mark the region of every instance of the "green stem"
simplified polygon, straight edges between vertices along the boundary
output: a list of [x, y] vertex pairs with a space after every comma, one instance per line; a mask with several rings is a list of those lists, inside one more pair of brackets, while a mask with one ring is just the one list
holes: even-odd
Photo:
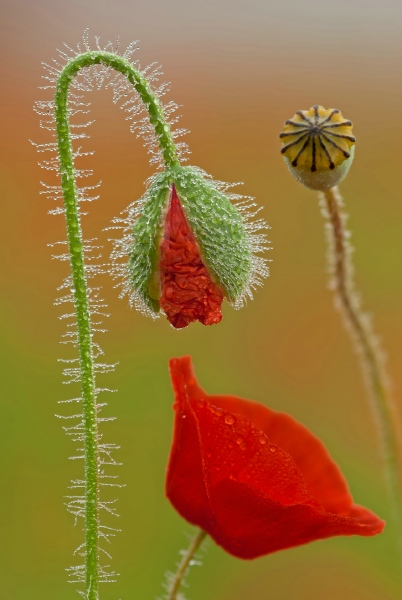
[[129, 80], [139, 94], [147, 109], [158, 140], [166, 167], [174, 166], [178, 161], [175, 145], [161, 106], [145, 78], [124, 58], [109, 52], [91, 51], [77, 56], [66, 65], [61, 72], [56, 85], [55, 104], [56, 129], [60, 161], [61, 183], [63, 192], [74, 294], [78, 333], [79, 355], [81, 374], [85, 444], [85, 575], [87, 600], [97, 600], [99, 579], [99, 552], [98, 548], [99, 532], [99, 482], [98, 478], [99, 464], [99, 455], [93, 353], [87, 282], [84, 261], [82, 233], [77, 198], [77, 190], [69, 122], [68, 98], [69, 88], [72, 80], [82, 68], [101, 63], [116, 70]]
[[361, 310], [353, 279], [353, 268], [351, 260], [351, 250], [348, 240], [348, 233], [345, 226], [345, 216], [341, 210], [343, 202], [338, 188], [334, 187], [320, 194], [323, 211], [328, 220], [329, 226], [328, 230], [330, 270], [333, 276], [333, 287], [339, 301], [340, 308], [352, 337], [357, 347], [364, 376], [368, 385], [370, 396], [380, 435], [386, 466], [394, 513], [397, 521], [400, 550], [402, 551], [402, 480], [401, 435], [399, 419], [395, 406], [390, 394], [381, 354], [377, 340], [372, 330], [370, 320]]
[[207, 534], [204, 530], [199, 530], [191, 541], [189, 548], [183, 553], [182, 559], [175, 574], [168, 591], [168, 600], [177, 600], [179, 590], [182, 585], [192, 561], [196, 553]]

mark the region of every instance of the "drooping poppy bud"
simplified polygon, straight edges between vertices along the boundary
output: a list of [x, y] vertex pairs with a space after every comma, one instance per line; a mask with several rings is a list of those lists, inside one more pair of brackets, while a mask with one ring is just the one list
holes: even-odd
[[[133, 304], [154, 316], [163, 311], [174, 328], [181, 328], [196, 320], [206, 325], [218, 323], [221, 319], [221, 303], [225, 297], [236, 309], [241, 307], [247, 295], [252, 297], [252, 290], [268, 274], [264, 259], [257, 257], [255, 253], [265, 249], [264, 235], [254, 235], [257, 230], [267, 226], [261, 221], [250, 223], [246, 210], [247, 199], [236, 206], [233, 201], [242, 198], [225, 193], [229, 186], [217, 184], [198, 168], [175, 165], [155, 177], [152, 181], [143, 200], [133, 206], [126, 222], [134, 222], [129, 235], [122, 246], [129, 255], [128, 280], [125, 285]], [[124, 249], [117, 256], [123, 256]]]
[[353, 161], [355, 138], [352, 131], [352, 122], [344, 119], [342, 115], [338, 109], [326, 109], [322, 106], [316, 105], [307, 110], [300, 110], [296, 112], [292, 119], [285, 121], [284, 129], [280, 136], [283, 143], [281, 152], [290, 171], [297, 180], [309, 188], [322, 191], [335, 186], [345, 177]]
[[249, 559], [324, 538], [342, 535], [374, 536], [383, 530], [385, 523], [369, 510], [354, 503], [344, 477], [324, 446], [310, 431], [287, 414], [276, 412], [261, 404], [232, 396], [209, 396], [200, 388], [192, 371], [190, 357], [170, 360], [171, 377], [175, 394], [174, 409], [176, 413], [173, 439], [166, 479], [166, 494], [172, 504], [185, 519], [204, 530], [229, 553], [244, 559]]

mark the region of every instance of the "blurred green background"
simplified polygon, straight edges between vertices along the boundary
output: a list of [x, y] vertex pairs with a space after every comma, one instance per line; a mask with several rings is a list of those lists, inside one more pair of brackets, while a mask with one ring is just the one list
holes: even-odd
[[[103, 42], [121, 37], [122, 47], [139, 38], [141, 63], [162, 62], [166, 81], [173, 81], [170, 97], [183, 106], [181, 125], [192, 130], [187, 140], [192, 151], [191, 162], [223, 181], [244, 181], [243, 193], [255, 196], [272, 228], [271, 277], [244, 310], [237, 312], [225, 305], [222, 324], [207, 329], [198, 324], [176, 332], [163, 320], [153, 322], [130, 310], [125, 300], [120, 302], [109, 278], [104, 280], [104, 294], [111, 308], [107, 334], [100, 340], [108, 362], [120, 362], [114, 374], [99, 382], [119, 391], [110, 397], [107, 412], [118, 420], [104, 427], [106, 441], [121, 444], [119, 473], [126, 486], [118, 492], [120, 520], [108, 523], [122, 529], [112, 546], [113, 567], [122, 574], [117, 584], [104, 587], [102, 598], [151, 599], [161, 595], [164, 571], [173, 568], [191, 530], [164, 499], [164, 473], [170, 446], [173, 417], [167, 358], [191, 353], [200, 382], [210, 393], [231, 393], [261, 401], [278, 410], [287, 411], [311, 428], [326, 444], [348, 478], [355, 499], [391, 522], [375, 428], [367, 405], [357, 361], [327, 289], [323, 227], [315, 193], [302, 188], [289, 174], [279, 153], [278, 135], [284, 120], [316, 103], [338, 108], [353, 121], [358, 142], [354, 166], [342, 187], [353, 233], [358, 285], [387, 350], [395, 397], [401, 404], [402, 380], [399, 357], [402, 335], [402, 212], [400, 151], [402, 88], [400, 60], [402, 13], [401, 0], [345, 0], [316, 2], [312, 0], [204, 0], [203, 4], [181, 0], [98, 1], [3, 0], [1, 6], [2, 152], [0, 178], [2, 192], [0, 310], [2, 334], [0, 448], [1, 463], [0, 528], [0, 565], [1, 597], [5, 600], [77, 598], [74, 588], [67, 584], [64, 569], [75, 561], [71, 556], [83, 535], [63, 506], [70, 478], [80, 476], [80, 465], [67, 459], [74, 451], [54, 414], [64, 411], [55, 402], [73, 394], [61, 384], [61, 365], [55, 360], [67, 355], [59, 341], [65, 325], [56, 318], [62, 311], [53, 305], [66, 266], [51, 260], [50, 242], [65, 239], [63, 219], [46, 215], [50, 206], [39, 195], [39, 180], [47, 181], [47, 173], [37, 167], [38, 156], [28, 140], [48, 141], [32, 109], [33, 101], [50, 95], [36, 88], [41, 84], [41, 61], [49, 62], [63, 42], [75, 46], [86, 27]], [[394, 531], [391, 523], [383, 535], [373, 538], [343, 538], [327, 540], [248, 562], [234, 559], [210, 542], [203, 566], [190, 572], [188, 597], [194, 600], [295, 600], [395, 600], [401, 597], [402, 584], [397, 572]], [[153, 173], [141, 144], [129, 131], [123, 113], [112, 105], [110, 90], [92, 94], [94, 123], [86, 148], [97, 151], [87, 163], [103, 181], [100, 200], [92, 206], [83, 227], [87, 236], [98, 235], [109, 251], [108, 235], [101, 230], [129, 203], [143, 194], [145, 179]]]

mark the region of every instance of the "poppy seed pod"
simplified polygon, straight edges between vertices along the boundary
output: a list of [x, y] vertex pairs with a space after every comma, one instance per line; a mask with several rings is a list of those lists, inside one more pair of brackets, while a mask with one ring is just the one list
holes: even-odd
[[143, 200], [131, 207], [126, 223], [131, 223], [129, 232], [116, 255], [128, 254], [129, 258], [124, 291], [128, 293], [133, 304], [145, 312], [155, 317], [162, 310], [175, 328], [185, 327], [190, 323], [197, 320], [206, 325], [218, 323], [221, 319], [221, 303], [225, 297], [236, 309], [243, 305], [246, 295], [251, 296], [251, 291], [268, 273], [264, 259], [254, 255], [265, 247], [264, 235], [254, 233], [267, 226], [261, 220], [249, 222], [249, 215], [246, 210], [251, 204], [248, 200], [235, 204], [231, 201], [242, 197], [225, 194], [229, 186], [215, 182], [198, 168], [176, 165], [153, 177]]
[[284, 130], [280, 135], [283, 145], [281, 152], [290, 171], [296, 179], [307, 187], [316, 190], [323, 191], [335, 186], [345, 177], [353, 161], [355, 138], [352, 134], [352, 122], [344, 119], [342, 115], [338, 109], [326, 109], [322, 106], [316, 105], [307, 110], [300, 110], [296, 112], [292, 119], [285, 121]]

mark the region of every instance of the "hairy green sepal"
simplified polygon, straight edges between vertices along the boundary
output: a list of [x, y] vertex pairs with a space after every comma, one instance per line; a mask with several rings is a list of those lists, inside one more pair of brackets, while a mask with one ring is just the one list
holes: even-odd
[[142, 299], [148, 309], [155, 313], [159, 312], [159, 272], [158, 268], [160, 235], [162, 231], [164, 210], [168, 202], [170, 196], [172, 176], [169, 169], [155, 177], [146, 194], [145, 201], [141, 214], [135, 222], [133, 228], [133, 240], [128, 267], [132, 284], [137, 293]]

